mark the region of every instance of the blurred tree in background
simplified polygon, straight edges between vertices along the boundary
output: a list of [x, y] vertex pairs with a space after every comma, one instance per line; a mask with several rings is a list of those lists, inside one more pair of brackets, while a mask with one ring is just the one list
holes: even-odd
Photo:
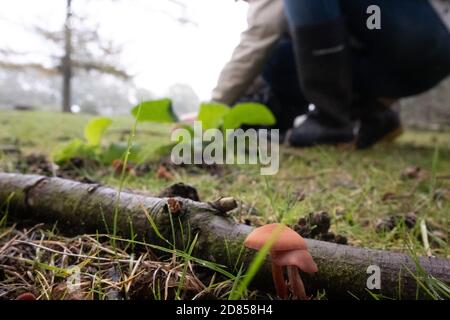
[[[48, 47], [52, 48], [49, 58], [50, 63], [46, 64], [35, 62], [29, 63], [4, 61], [0, 62], [0, 67], [13, 73], [6, 76], [10, 78], [8, 82], [12, 89], [23, 82], [30, 84], [25, 87], [25, 91], [36, 91], [30, 95], [43, 93], [45, 97], [43, 102], [51, 102], [60, 101], [63, 112], [71, 112], [74, 106], [78, 106], [82, 101], [72, 101], [72, 80], [76, 76], [86, 80], [86, 75], [90, 74], [97, 79], [102, 75], [109, 75], [108, 83], [114, 82], [112, 76], [125, 83], [132, 78], [120, 64], [120, 56], [122, 48], [110, 40], [100, 36], [97, 25], [88, 22], [87, 17], [77, 15], [72, 12], [72, 0], [66, 0], [66, 16], [64, 26], [61, 30], [53, 30], [41, 25], [35, 25], [31, 27], [31, 31], [46, 41]], [[56, 89], [55, 82], [57, 75], [62, 77], [60, 84], [62, 92], [62, 99], [57, 99], [53, 91]], [[5, 49], [2, 49], [3, 56], [16, 57], [24, 54]], [[50, 77], [50, 83], [47, 81], [35, 83], [36, 87], [30, 83], [34, 81], [23, 81], [30, 77], [35, 79], [36, 75], [40, 81]], [[85, 84], [85, 81], [77, 81], [77, 86]], [[128, 98], [128, 92], [124, 96]], [[48, 86], [42, 84], [47, 82]], [[92, 81], [91, 85], [96, 82]], [[23, 73], [31, 73], [26, 75]]]
[[[88, 5], [91, 0], [65, 0], [65, 15], [64, 24], [59, 26], [49, 26], [44, 19], [29, 25], [23, 23], [19, 26], [33, 36], [41, 40], [43, 48], [38, 56], [31, 52], [20, 52], [0, 45], [0, 107], [11, 106], [19, 108], [36, 108], [48, 110], [59, 109], [66, 112], [82, 112], [95, 114], [99, 113], [109, 115], [129, 112], [129, 107], [140, 101], [156, 98], [148, 89], [136, 88], [132, 74], [120, 63], [124, 44], [119, 44], [100, 33], [100, 21], [89, 12], [73, 5], [78, 4]], [[186, 112], [198, 108], [198, 98], [190, 86], [176, 84], [167, 91], [168, 97], [173, 98], [176, 111]], [[173, 14], [161, 12], [180, 24], [196, 24], [187, 14], [187, 6], [183, 1], [169, 0], [178, 10]], [[121, 0], [105, 0], [111, 3], [117, 3]], [[9, 22], [18, 24], [14, 20]]]

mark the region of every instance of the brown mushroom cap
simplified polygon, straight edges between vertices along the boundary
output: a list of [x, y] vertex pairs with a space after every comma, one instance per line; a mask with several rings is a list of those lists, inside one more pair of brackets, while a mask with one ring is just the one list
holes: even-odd
[[297, 233], [288, 227], [282, 224], [276, 223], [274, 224], [268, 224], [258, 228], [254, 229], [247, 237], [244, 242], [244, 244], [246, 247], [258, 250], [262, 248], [266, 242], [270, 240], [273, 233], [277, 231], [277, 228], [280, 228], [279, 233], [270, 250], [273, 252], [276, 251], [299, 250], [307, 250], [307, 246], [305, 240]]
[[35, 296], [31, 293], [30, 293], [26, 292], [28, 293], [23, 293], [18, 296], [15, 300], [30, 301], [32, 301], [37, 300]]
[[318, 271], [317, 266], [309, 252], [306, 250], [294, 250], [290, 251], [279, 251], [272, 253], [272, 260], [275, 265], [282, 266], [297, 266], [301, 270], [308, 273], [314, 273]]

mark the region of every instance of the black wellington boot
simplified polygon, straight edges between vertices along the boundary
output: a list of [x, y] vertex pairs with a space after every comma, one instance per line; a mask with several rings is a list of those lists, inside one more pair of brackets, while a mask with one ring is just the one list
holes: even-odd
[[292, 31], [297, 67], [301, 88], [308, 101], [315, 105], [315, 110], [313, 114], [309, 114], [304, 122], [293, 130], [289, 141], [291, 145], [301, 147], [323, 144], [336, 144], [354, 141], [353, 125], [350, 115], [350, 108], [352, 100], [352, 85], [350, 51], [348, 47], [347, 32], [343, 18], [334, 21], [313, 26], [301, 27]]

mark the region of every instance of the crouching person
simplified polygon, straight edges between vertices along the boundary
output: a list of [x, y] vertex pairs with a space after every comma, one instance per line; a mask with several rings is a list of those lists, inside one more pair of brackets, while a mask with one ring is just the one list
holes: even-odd
[[[367, 148], [381, 140], [394, 137], [402, 131], [398, 114], [389, 108], [392, 103], [403, 97], [419, 94], [432, 88], [450, 74], [450, 0], [360, 0], [356, 1], [330, 0], [250, 0], [249, 4], [248, 21], [249, 27], [243, 34], [240, 43], [234, 52], [231, 60], [224, 68], [212, 96], [213, 100], [232, 104], [242, 97], [257, 76], [262, 75], [280, 106], [274, 112], [284, 128], [289, 127], [297, 115], [308, 112], [302, 123], [293, 129], [288, 139], [291, 145], [301, 147], [322, 144], [335, 144], [356, 141], [357, 148]], [[379, 9], [381, 25], [375, 29], [368, 26], [368, 7]], [[355, 131], [355, 121], [359, 123], [359, 131]], [[308, 104], [314, 105], [313, 110], [308, 111]]]

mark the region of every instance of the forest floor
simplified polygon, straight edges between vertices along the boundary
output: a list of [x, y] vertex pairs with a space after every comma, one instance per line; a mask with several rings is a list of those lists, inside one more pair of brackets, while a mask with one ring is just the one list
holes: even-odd
[[[356, 151], [333, 147], [316, 147], [303, 150], [281, 147], [280, 171], [274, 176], [260, 176], [258, 166], [238, 165], [210, 168], [183, 168], [167, 167], [168, 174], [156, 174], [162, 160], [150, 156], [146, 166], [134, 164], [135, 168], [126, 177], [125, 184], [127, 188], [143, 190], [156, 194], [173, 183], [182, 182], [196, 187], [202, 201], [211, 201], [223, 196], [232, 196], [241, 203], [241, 210], [234, 216], [237, 220], [255, 225], [271, 222], [282, 222], [294, 226], [299, 219], [315, 213], [326, 212], [331, 221], [330, 232], [316, 236], [323, 240], [346, 242], [350, 245], [402, 252], [414, 251], [417, 255], [427, 255], [421, 236], [420, 222], [425, 219], [431, 244], [431, 255], [450, 258], [448, 242], [450, 226], [450, 130], [445, 132], [408, 131], [392, 144], [375, 146], [372, 150]], [[83, 128], [91, 116], [40, 112], [0, 111], [0, 146], [16, 146], [21, 154], [0, 152], [0, 171], [45, 174], [51, 173], [49, 166], [51, 155], [57, 146], [74, 138], [83, 138]], [[22, 272], [31, 272], [28, 278], [12, 268], [5, 274], [0, 273], [0, 299], [18, 295], [28, 283], [30, 290], [44, 300], [57, 297], [54, 275], [62, 270], [52, 269], [48, 260], [39, 273], [39, 266], [21, 267]], [[60, 243], [61, 248], [78, 248], [81, 256], [83, 246], [91, 248], [95, 245], [105, 249], [95, 251], [107, 260], [111, 250], [101, 246], [94, 237], [84, 236], [74, 239], [65, 239], [44, 229], [13, 229], [10, 222], [2, 223], [0, 214], [0, 265], [5, 264], [5, 252], [3, 246], [14, 239], [37, 241], [44, 238], [49, 242]], [[146, 146], [149, 152], [169, 143], [170, 126], [139, 123], [135, 142]], [[120, 185], [120, 177], [112, 166], [77, 168], [76, 177], [115, 186]], [[116, 118], [104, 141], [125, 141], [129, 137], [121, 131], [130, 129], [135, 121], [130, 117]], [[205, 290], [208, 286], [190, 269], [185, 280], [199, 297], [209, 297]], [[108, 279], [108, 291], [94, 290], [94, 281], [89, 281], [91, 297], [103, 298], [114, 297], [118, 289]], [[164, 270], [163, 274], [176, 280], [177, 272], [169, 272], [175, 267], [169, 262], [152, 265], [148, 262], [144, 270]], [[135, 282], [127, 282], [110, 267], [101, 269], [105, 278], [117, 276], [126, 292], [131, 292]], [[134, 258], [125, 248], [122, 252], [121, 268], [126, 268]], [[27, 252], [30, 261], [37, 257], [37, 250], [27, 250], [21, 242], [14, 252]], [[216, 297], [225, 298], [228, 287], [225, 283], [214, 287]], [[11, 288], [7, 280], [15, 275], [23, 278]], [[173, 296], [167, 292], [160, 294], [153, 290], [153, 298], [169, 298]], [[76, 264], [81, 265], [90, 259], [77, 257]], [[175, 290], [174, 296], [179, 298], [180, 290]], [[171, 281], [167, 280], [163, 286], [170, 286]], [[134, 273], [130, 271], [127, 279], [131, 279]], [[195, 297], [194, 293], [182, 297]], [[144, 167], [148, 170], [137, 170]]]

